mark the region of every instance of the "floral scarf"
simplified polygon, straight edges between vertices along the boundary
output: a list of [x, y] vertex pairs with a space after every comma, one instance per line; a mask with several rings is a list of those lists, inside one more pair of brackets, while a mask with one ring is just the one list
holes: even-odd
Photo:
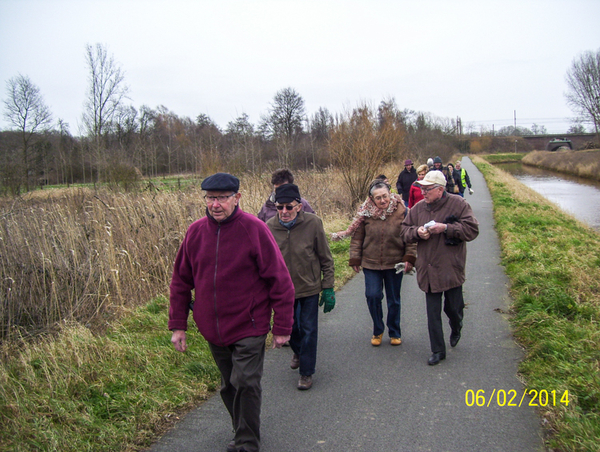
[[390, 193], [391, 200], [389, 205], [385, 210], [379, 209], [370, 197], [365, 200], [359, 208], [355, 217], [347, 230], [334, 233], [331, 236], [334, 241], [340, 240], [348, 236], [352, 236], [358, 227], [364, 220], [367, 217], [377, 218], [381, 220], [384, 220], [396, 211], [399, 203], [403, 202], [401, 197], [398, 194]]

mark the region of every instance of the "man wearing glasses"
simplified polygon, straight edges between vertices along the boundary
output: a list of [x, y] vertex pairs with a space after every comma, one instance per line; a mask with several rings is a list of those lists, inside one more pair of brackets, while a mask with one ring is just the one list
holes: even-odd
[[[334, 263], [321, 219], [315, 215], [303, 211], [299, 189], [295, 184], [283, 184], [275, 189], [275, 203], [278, 214], [266, 222], [282, 253], [293, 282], [295, 290], [294, 321], [290, 342], [293, 353], [290, 368], [299, 370], [300, 376], [297, 387], [300, 391], [312, 388], [312, 376], [315, 372], [317, 351], [318, 329], [318, 306], [324, 304], [324, 313], [331, 311], [335, 307], [334, 282]], [[318, 301], [321, 293], [321, 302]]]
[[186, 340], [187, 321], [194, 289], [193, 318], [199, 330], [209, 344], [210, 350], [222, 376], [221, 397], [232, 419], [235, 436], [226, 449], [230, 452], [238, 451], [257, 452], [260, 446], [260, 412], [262, 395], [261, 384], [263, 369], [266, 336], [269, 331], [273, 312], [273, 348], [280, 348], [290, 337], [293, 322], [294, 288], [280, 250], [265, 224], [254, 216], [242, 211], [238, 205], [240, 198], [238, 178], [226, 173], [217, 173], [203, 180], [201, 187], [206, 193], [207, 215], [191, 224], [176, 256], [170, 290], [170, 306], [168, 327], [173, 332], [171, 340], [176, 350], [183, 352], [187, 349]]
[[479, 232], [479, 224], [473, 213], [471, 208], [464, 198], [448, 194], [445, 189], [447, 180], [441, 171], [431, 170], [418, 182], [425, 200], [414, 205], [402, 223], [402, 235], [405, 242], [417, 242], [417, 258], [415, 266], [417, 271], [417, 281], [420, 288], [425, 292], [426, 298], [429, 336], [432, 354], [428, 361], [428, 365], [435, 365], [446, 358], [446, 348], [443, 332], [441, 313], [442, 309], [442, 294], [444, 298], [444, 312], [448, 317], [451, 330], [450, 344], [453, 348], [458, 344], [461, 334], [464, 304], [462, 286], [465, 281], [466, 251], [466, 243], [475, 239]]

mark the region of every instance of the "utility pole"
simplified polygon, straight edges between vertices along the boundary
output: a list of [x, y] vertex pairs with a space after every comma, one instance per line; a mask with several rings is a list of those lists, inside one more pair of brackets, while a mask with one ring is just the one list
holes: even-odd
[[517, 130], [516, 126], [517, 128], [516, 123], [516, 110], [514, 110], [514, 129], [515, 135]]

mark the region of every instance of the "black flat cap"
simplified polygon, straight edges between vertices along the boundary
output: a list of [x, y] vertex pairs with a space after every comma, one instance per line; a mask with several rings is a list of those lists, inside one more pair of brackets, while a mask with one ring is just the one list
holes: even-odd
[[299, 202], [301, 201], [301, 198], [298, 186], [294, 184], [284, 184], [276, 188], [275, 195], [275, 201], [278, 203], [289, 203], [295, 200]]
[[209, 191], [232, 191], [237, 193], [239, 190], [239, 179], [227, 173], [217, 173], [206, 178], [202, 181], [201, 186], [202, 190]]

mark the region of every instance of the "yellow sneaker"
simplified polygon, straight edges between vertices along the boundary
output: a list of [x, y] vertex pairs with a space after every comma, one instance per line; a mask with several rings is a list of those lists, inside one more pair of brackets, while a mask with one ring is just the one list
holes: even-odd
[[401, 338], [390, 338], [390, 344], [393, 346], [397, 346], [402, 344], [402, 342]]
[[374, 336], [373, 336], [371, 340], [371, 344], [374, 346], [378, 346], [381, 345], [382, 341], [382, 338], [383, 334], [378, 335]]

